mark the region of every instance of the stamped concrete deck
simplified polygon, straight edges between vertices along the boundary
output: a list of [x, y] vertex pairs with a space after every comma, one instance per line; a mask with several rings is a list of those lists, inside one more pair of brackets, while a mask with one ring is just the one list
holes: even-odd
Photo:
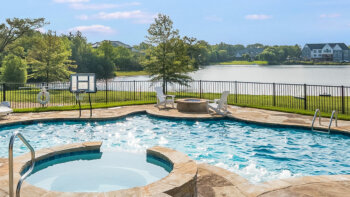
[[[301, 177], [272, 181], [254, 185], [238, 175], [220, 168], [199, 163], [198, 167], [197, 188], [198, 196], [202, 197], [211, 196], [247, 196], [252, 197], [258, 196], [262, 197], [283, 196], [350, 196], [350, 175], [320, 176]], [[312, 117], [308, 116], [265, 110], [230, 106], [228, 117], [241, 120], [246, 121], [264, 124], [270, 124], [302, 127], [306, 128], [310, 128]], [[94, 110], [92, 119], [96, 120], [103, 119], [112, 119], [134, 113], [145, 112], [156, 116], [180, 118], [190, 118], [194, 119], [209, 118], [220, 118], [221, 116], [213, 113], [209, 114], [201, 114], [181, 113], [174, 109], [164, 109], [160, 110], [151, 105], [140, 105], [136, 106], [132, 106]], [[79, 111], [63, 111], [61, 112], [27, 113], [13, 114], [0, 121], [0, 125], [13, 124], [11, 123], [38, 121], [51, 120], [78, 119]], [[350, 121], [338, 121], [338, 127], [332, 127], [333, 132], [334, 131], [350, 134]], [[316, 122], [315, 125], [316, 129], [328, 130], [329, 119], [324, 118], [320, 127]], [[4, 172], [6, 160], [0, 157], [0, 171]], [[82, 111], [82, 119], [90, 119], [88, 110]], [[6, 196], [6, 191], [0, 189], [0, 196]], [[6, 180], [0, 180], [0, 182], [6, 182]]]

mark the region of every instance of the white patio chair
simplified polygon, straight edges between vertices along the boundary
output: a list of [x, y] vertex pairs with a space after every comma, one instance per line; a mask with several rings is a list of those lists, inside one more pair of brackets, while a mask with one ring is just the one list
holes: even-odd
[[230, 92], [228, 91], [224, 91], [222, 94], [220, 99], [214, 99], [214, 102], [212, 103], [208, 103], [208, 111], [209, 109], [209, 108], [213, 110], [217, 113], [222, 115], [227, 114], [228, 110], [227, 109], [227, 99]]
[[10, 108], [10, 103], [6, 101], [3, 102], [1, 102], [0, 105], [0, 117], [3, 117], [8, 115], [14, 111]]
[[[166, 106], [166, 104], [172, 104], [172, 108], [174, 108], [174, 101], [175, 95], [164, 95], [163, 92], [162, 87], [155, 87], [155, 89], [157, 96], [157, 104], [155, 106], [159, 108], [159, 106], [164, 105], [165, 108]], [[169, 98], [170, 97], [172, 98]]]

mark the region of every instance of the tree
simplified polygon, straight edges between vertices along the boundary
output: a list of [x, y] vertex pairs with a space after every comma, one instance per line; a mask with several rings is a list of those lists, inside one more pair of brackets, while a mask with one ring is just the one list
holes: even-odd
[[252, 48], [253, 49], [260, 48], [264, 48], [266, 47], [262, 44], [258, 43], [254, 44], [247, 45], [247, 48]]
[[92, 51], [92, 47], [91, 45], [87, 43], [87, 39], [83, 36], [81, 32], [78, 31], [75, 35], [70, 33], [67, 38], [70, 40], [70, 44], [72, 52], [70, 59], [77, 65], [76, 72], [85, 73], [91, 72], [90, 70], [94, 66], [90, 64], [93, 62], [92, 58], [95, 58]]
[[113, 59], [115, 56], [114, 48], [110, 41], [103, 41], [100, 46], [97, 50], [97, 54], [96, 59], [97, 57], [97, 63], [95, 67], [95, 72], [98, 79], [103, 79], [105, 80], [106, 90], [106, 99], [107, 97], [107, 91], [108, 79], [115, 77], [116, 66], [115, 65], [113, 61]]
[[2, 77], [1, 78], [3, 82], [12, 83], [19, 83], [23, 84], [26, 83], [27, 77], [27, 64], [25, 60], [20, 57], [13, 54], [6, 55], [3, 61], [2, 73]]
[[128, 71], [126, 70], [131, 70], [130, 67], [132, 66], [133, 62], [132, 63], [133, 55], [130, 49], [126, 48], [122, 46], [119, 46], [115, 48], [115, 55], [114, 62], [116, 66], [119, 70]]
[[12, 18], [14, 19], [6, 19], [7, 25], [4, 23], [0, 24], [0, 53], [4, 52], [5, 47], [13, 42], [19, 38], [39, 28], [43, 27], [46, 23], [44, 18], [32, 19], [25, 18], [27, 19]]
[[243, 54], [242, 57], [243, 60], [250, 61], [251, 58], [249, 54]]
[[146, 51], [146, 58], [143, 62], [145, 69], [151, 76], [153, 81], [157, 81], [162, 80], [163, 91], [166, 92], [166, 83], [177, 83], [187, 85], [191, 78], [185, 74], [193, 69], [190, 65], [190, 57], [188, 56], [184, 41], [179, 37], [179, 31], [173, 29], [173, 23], [169, 17], [165, 15], [159, 14], [155, 20], [153, 24], [151, 24], [148, 30], [147, 42], [154, 46]]
[[72, 68], [76, 68], [76, 66], [72, 65], [72, 61], [68, 59], [71, 55], [71, 52], [69, 42], [67, 38], [57, 36], [54, 32], [49, 31], [48, 33], [44, 34], [41, 38], [37, 39], [33, 47], [29, 52], [27, 59], [32, 68], [32, 73], [29, 78], [45, 80], [47, 83], [55, 81], [67, 80], [72, 72], [68, 69]]

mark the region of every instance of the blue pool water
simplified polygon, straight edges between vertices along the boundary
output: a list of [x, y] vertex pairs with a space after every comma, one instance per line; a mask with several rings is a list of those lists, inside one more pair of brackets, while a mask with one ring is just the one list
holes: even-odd
[[104, 152], [102, 153], [94, 153], [65, 157], [41, 164], [37, 165], [36, 169], [39, 168], [36, 172], [29, 176], [26, 181], [36, 186], [50, 191], [73, 192], [105, 192], [141, 186], [143, 186], [159, 180], [169, 174], [164, 168], [146, 161], [150, 161], [146, 156], [146, 154], [122, 152]]
[[[7, 147], [11, 133], [18, 130], [28, 139], [35, 149], [39, 149], [64, 144], [87, 141], [103, 141], [103, 151], [114, 151], [145, 152], [146, 148], [156, 145], [169, 147], [185, 153], [195, 160], [222, 167], [239, 174], [254, 183], [269, 180], [294, 176], [340, 174], [350, 174], [350, 137], [338, 134], [325, 134], [301, 129], [264, 126], [225, 119], [219, 120], [208, 120], [200, 121], [167, 119], [157, 118], [143, 114], [139, 114], [112, 121], [90, 122], [51, 122], [0, 128], [0, 157], [7, 157]], [[16, 155], [27, 152], [25, 147], [16, 141], [14, 150]]]

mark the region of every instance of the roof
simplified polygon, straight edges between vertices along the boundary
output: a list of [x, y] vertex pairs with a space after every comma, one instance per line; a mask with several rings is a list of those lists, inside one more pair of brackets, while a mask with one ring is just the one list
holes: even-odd
[[[129, 49], [133, 48], [131, 46], [126, 44], [119, 41], [110, 41], [112, 45], [112, 46], [116, 47], [121, 46]], [[93, 46], [91, 47], [98, 48], [102, 42], [97, 42], [91, 45]]]
[[342, 50], [350, 50], [346, 45], [347, 44], [341, 43], [322, 43], [318, 44], [306, 44], [306, 46], [308, 46], [311, 50], [316, 49], [322, 49], [326, 44], [327, 46], [327, 44], [331, 46], [331, 48], [333, 48], [337, 45], [339, 45]]

